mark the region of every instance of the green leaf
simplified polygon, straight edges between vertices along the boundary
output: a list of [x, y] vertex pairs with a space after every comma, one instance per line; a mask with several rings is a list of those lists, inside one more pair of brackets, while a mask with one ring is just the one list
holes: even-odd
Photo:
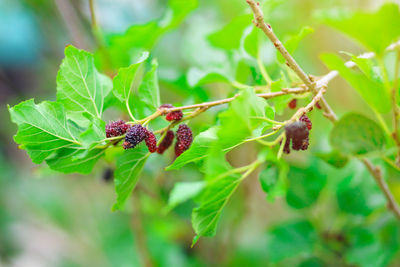
[[[154, 20], [142, 25], [134, 25], [127, 29], [125, 33], [121, 34], [115, 34], [109, 37], [107, 46], [110, 56], [111, 62], [108, 62], [102, 58], [100, 50], [96, 52], [97, 58], [102, 66], [115, 69], [129, 66], [132, 62], [132, 54], [142, 51], [148, 51], [152, 49], [160, 37], [172, 29], [177, 27], [191, 11], [195, 9], [198, 5], [198, 0], [169, 0], [167, 8], [163, 16], [159, 19]], [[106, 66], [110, 64], [112, 66]]]
[[147, 72], [143, 79], [143, 80], [138, 89], [137, 97], [135, 99], [135, 104], [141, 103], [149, 109], [154, 112], [160, 105], [160, 95], [158, 81], [158, 77], [157, 72], [158, 64], [156, 60], [152, 60], [152, 66], [151, 70]]
[[126, 150], [122, 155], [117, 158], [117, 164], [115, 172], [115, 178], [114, 180], [115, 184], [115, 188], [117, 197], [116, 202], [113, 207], [113, 210], [123, 210], [125, 203], [131, 194], [137, 183], [139, 179], [142, 170], [150, 154], [145, 146], [142, 145], [135, 148]]
[[105, 127], [106, 123], [102, 120], [97, 118], [94, 118], [90, 124], [87, 130], [82, 133], [79, 140], [82, 142], [82, 146], [86, 148], [89, 148], [99, 143], [106, 138]]
[[391, 105], [390, 98], [380, 77], [377, 76], [376, 72], [372, 73], [372, 69], [370, 66], [367, 70], [367, 65], [365, 65], [365, 60], [361, 59], [353, 58], [359, 65], [364, 72], [360, 72], [356, 70], [350, 69], [346, 67], [343, 60], [339, 56], [332, 54], [322, 54], [321, 58], [327, 66], [331, 69], [337, 70], [344, 79], [353, 87], [357, 90], [357, 91], [368, 104], [377, 111], [381, 113], [386, 113], [390, 111]]
[[149, 56], [148, 52], [144, 52], [136, 63], [132, 64], [128, 67], [119, 69], [118, 74], [114, 77], [113, 82], [113, 93], [121, 102], [125, 102], [130, 100], [130, 98], [134, 96], [135, 92], [134, 93], [135, 88], [132, 87], [137, 86], [141, 83], [141, 78], [140, 69], [148, 57]]
[[230, 23], [220, 30], [214, 33], [209, 35], [208, 38], [209, 42], [215, 47], [227, 50], [240, 49], [240, 43], [242, 35], [245, 29], [250, 25], [254, 15], [249, 14], [235, 17]]
[[79, 147], [79, 143], [76, 136], [74, 136], [69, 127], [63, 105], [56, 102], [43, 102], [37, 105], [35, 104], [33, 99], [22, 102], [9, 110], [12, 121], [18, 125], [18, 131], [14, 138], [15, 142], [21, 145], [21, 148], [25, 149], [33, 162], [39, 164], [57, 150], [61, 148], [74, 147]]
[[317, 234], [313, 226], [310, 222], [306, 221], [299, 221], [297, 222], [291, 222], [279, 225], [270, 231], [268, 235], [268, 251], [271, 262], [278, 262], [287, 258], [303, 255], [303, 257], [306, 255], [312, 255], [313, 249], [317, 239]]
[[314, 204], [317, 200], [320, 193], [326, 184], [327, 179], [326, 172], [326, 166], [320, 165], [320, 162], [314, 159], [309, 166], [300, 168], [291, 166], [288, 176], [288, 184], [289, 184], [287, 193], [286, 198], [287, 204], [296, 209], [300, 209], [309, 207]]
[[57, 102], [62, 103], [68, 116], [80, 124], [85, 125], [90, 121], [82, 114], [85, 112], [89, 114], [93, 118], [101, 118], [104, 108], [104, 100], [105, 98], [111, 90], [111, 82], [109, 78], [99, 73], [94, 66], [94, 62], [93, 55], [85, 51], [78, 49], [70, 45], [65, 48], [65, 56], [60, 67], [57, 77]]
[[234, 80], [233, 77], [233, 71], [231, 70], [229, 65], [224, 65], [226, 66], [217, 67], [210, 67], [206, 69], [192, 68], [189, 71], [187, 75], [187, 80], [188, 84], [192, 87], [194, 87], [206, 84], [220, 82], [229, 82]]
[[180, 182], [176, 183], [170, 193], [168, 201], [168, 208], [171, 209], [184, 202], [200, 194], [203, 189], [204, 189], [205, 183], [204, 181], [197, 181], [195, 182]]
[[[301, 41], [307, 36], [314, 32], [314, 31], [311, 27], [305, 26], [307, 27], [303, 27], [298, 34], [290, 36], [284, 43], [284, 45], [288, 52], [292, 54], [293, 53], [294, 53], [298, 46]], [[285, 63], [286, 61], [280, 53], [277, 53], [277, 57], [280, 63]]]
[[346, 154], [358, 155], [362, 155], [370, 152], [383, 150], [385, 143], [385, 136], [383, 131], [378, 124], [362, 115], [353, 113], [348, 113], [337, 122], [331, 132], [330, 137], [330, 144], [337, 149]]
[[326, 266], [322, 260], [318, 258], [314, 257], [307, 259], [302, 262], [297, 266], [299, 267], [324, 267]]
[[104, 155], [105, 151], [104, 149], [96, 149], [88, 150], [68, 148], [63, 148], [58, 150], [52, 157], [46, 159], [46, 163], [48, 164], [51, 169], [61, 172], [66, 173], [73, 173], [90, 174], [96, 162]]
[[336, 9], [325, 12], [320, 12], [317, 16], [328, 25], [346, 34], [360, 43], [369, 50], [381, 55], [390, 44], [396, 41], [400, 36], [400, 15], [399, 6], [394, 3], [389, 3], [382, 5], [380, 9], [374, 12], [364, 12], [360, 11], [352, 13]]
[[170, 166], [166, 167], [166, 171], [172, 170], [176, 170], [191, 162], [194, 162], [203, 159], [207, 156], [207, 152], [211, 146], [217, 139], [217, 135], [218, 127], [214, 126], [203, 132], [202, 132], [195, 137], [193, 142], [189, 149], [180, 155]]
[[194, 209], [192, 213], [192, 224], [197, 236], [211, 236], [215, 235], [217, 226], [223, 209], [234, 192], [244, 177], [232, 172], [232, 167], [228, 166], [225, 160], [224, 153], [219, 149], [214, 146], [213, 151], [206, 161], [206, 166], [214, 166], [218, 165], [218, 172], [214, 168], [206, 167], [206, 178], [207, 184], [201, 196], [199, 207]]
[[345, 167], [349, 160], [348, 156], [344, 155], [338, 150], [332, 150], [331, 152], [323, 153], [317, 153], [316, 156], [325, 162], [337, 168], [341, 168]]
[[259, 29], [253, 26], [252, 26], [248, 28], [247, 28], [242, 37], [243, 41], [242, 42], [244, 51], [245, 51], [250, 55], [255, 58], [258, 58], [259, 54], [260, 44], [260, 39], [259, 34], [261, 34]]

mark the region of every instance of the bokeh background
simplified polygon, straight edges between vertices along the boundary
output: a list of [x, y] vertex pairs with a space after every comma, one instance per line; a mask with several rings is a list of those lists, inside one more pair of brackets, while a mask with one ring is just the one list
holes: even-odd
[[[170, 190], [175, 182], [201, 179], [201, 174], [195, 166], [189, 166], [178, 172], [166, 172], [162, 169], [172, 161], [172, 155], [150, 159], [141, 178], [142, 182], [136, 190], [127, 213], [110, 212], [115, 198], [113, 184], [104, 177], [110, 165], [105, 162], [98, 164], [93, 174], [88, 176], [58, 174], [43, 166], [33, 165], [24, 150], [19, 150], [12, 137], [17, 127], [10, 122], [7, 108], [29, 98], [35, 98], [37, 102], [47, 99], [55, 99], [56, 77], [65, 45], [70, 44], [93, 52], [96, 46], [90, 27], [89, 3], [85, 0], [0, 0], [0, 266], [142, 266], [149, 261], [155, 266], [298, 266], [359, 266], [359, 261], [353, 259], [354, 265], [344, 258], [360, 259], [365, 266], [400, 266], [400, 257], [397, 242], [386, 239], [377, 245], [355, 249], [350, 256], [341, 254], [342, 242], [338, 240], [322, 245], [310, 244], [313, 233], [308, 232], [306, 223], [302, 226], [310, 236], [300, 236], [294, 243], [299, 251], [278, 240], [280, 236], [270, 230], [288, 221], [306, 219], [322, 227], [317, 235], [331, 239], [341, 239], [340, 230], [351, 222], [363, 224], [374, 218], [373, 209], [384, 210], [384, 200], [363, 168], [353, 161], [349, 169], [336, 169], [318, 160], [309, 153], [299, 154], [288, 157], [289, 162], [305, 163], [290, 169], [292, 197], [279, 198], [272, 202], [267, 201], [256, 174], [245, 181], [227, 207], [215, 237], [202, 239], [194, 249], [189, 248], [194, 234], [190, 222], [190, 216], [194, 203], [188, 202], [167, 213], [165, 207]], [[180, 26], [164, 35], [157, 41], [151, 54], [160, 64], [161, 91], [163, 103], [182, 103], [199, 102], [224, 97], [227, 89], [221, 84], [190, 89], [176, 82], [192, 67], [224, 63], [224, 53], [211, 47], [206, 40], [207, 35], [219, 29], [239, 15], [248, 14], [249, 10], [244, 0], [200, 0], [198, 8], [187, 17]], [[320, 76], [328, 71], [318, 58], [321, 52], [349, 51], [356, 54], [364, 51], [354, 41], [314, 20], [313, 15], [317, 10], [342, 7], [353, 10], [373, 10], [386, 1], [370, 0], [269, 0], [271, 7], [266, 15], [279, 36], [299, 31], [302, 26], [310, 25], [316, 31], [303, 40], [294, 56], [308, 72]], [[131, 25], [144, 23], [162, 16], [166, 7], [166, 0], [95, 0], [97, 18], [105, 37], [122, 33]], [[371, 111], [358, 94], [340, 78], [332, 81], [327, 93], [327, 99], [339, 115], [347, 111], [356, 111], [371, 117]], [[369, 217], [347, 214], [340, 210], [333, 188], [347, 176], [354, 178], [353, 184], [362, 185], [344, 193], [350, 201], [367, 187], [368, 198], [359, 197], [359, 203], [353, 204], [366, 209]], [[327, 136], [331, 127], [320, 114], [312, 114], [314, 126], [311, 151], [324, 151], [328, 146]], [[399, 230], [388, 213], [379, 213], [382, 219], [371, 226], [375, 229], [390, 229], [391, 239], [397, 239]], [[250, 145], [230, 154], [230, 161], [239, 166], [248, 162], [254, 150]], [[194, 122], [194, 129], [201, 129], [212, 123], [212, 117], [205, 114]], [[325, 232], [323, 225], [329, 225], [337, 236], [331, 237], [332, 231]], [[400, 188], [394, 179], [391, 184], [400, 196]], [[305, 178], [313, 185], [307, 188], [301, 187]], [[319, 200], [311, 207], [306, 204], [315, 200], [314, 190]], [[382, 251], [391, 252], [387, 260]], [[376, 258], [382, 258], [378, 265], [374, 265]], [[274, 262], [274, 256], [285, 260]], [[296, 257], [285, 257], [292, 254]]]

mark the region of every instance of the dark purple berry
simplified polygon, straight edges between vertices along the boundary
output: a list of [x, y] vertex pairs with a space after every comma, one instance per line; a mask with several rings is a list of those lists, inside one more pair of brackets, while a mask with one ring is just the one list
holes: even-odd
[[[166, 120], [169, 121], [174, 121], [182, 119], [183, 115], [182, 111], [180, 110], [176, 110], [178, 111], [173, 111], [166, 114]], [[159, 107], [160, 108], [173, 108], [174, 106], [170, 104], [164, 104]]]
[[124, 120], [121, 120], [117, 121], [111, 122], [106, 125], [106, 137], [108, 138], [113, 137], [120, 136], [126, 133], [130, 126], [123, 121]]
[[[297, 150], [304, 150], [308, 148], [309, 140], [309, 131], [307, 126], [305, 122], [300, 121], [296, 121], [285, 126], [285, 131], [287, 139], [290, 143], [290, 139], [292, 142], [292, 149]], [[286, 147], [286, 142], [285, 145]]]
[[147, 130], [147, 134], [145, 140], [146, 145], [148, 148], [149, 152], [153, 153], [156, 152], [157, 148], [157, 141], [155, 136], [154, 133], [149, 130]]
[[169, 148], [173, 142], [174, 136], [174, 135], [173, 131], [169, 130], [166, 134], [164, 138], [159, 145], [157, 149], [157, 153], [162, 154], [163, 154], [165, 150]]
[[284, 146], [283, 152], [287, 154], [291, 153], [290, 152], [290, 140], [291, 139], [287, 138], [286, 139]]
[[295, 109], [297, 105], [297, 99], [293, 99], [288, 103], [288, 107], [291, 109]]
[[303, 114], [299, 119], [299, 121], [301, 121], [305, 123], [309, 131], [310, 130], [312, 129], [312, 123], [308, 116], [305, 114]]
[[189, 148], [193, 140], [193, 137], [191, 129], [185, 124], [181, 124], [178, 129], [176, 133], [177, 139], [175, 146], [175, 153], [177, 157], [180, 155]]
[[143, 126], [139, 124], [136, 124], [129, 128], [125, 138], [125, 143], [124, 141], [123, 146], [125, 149], [134, 148], [134, 147], [145, 139], [147, 135], [147, 129], [143, 127]]

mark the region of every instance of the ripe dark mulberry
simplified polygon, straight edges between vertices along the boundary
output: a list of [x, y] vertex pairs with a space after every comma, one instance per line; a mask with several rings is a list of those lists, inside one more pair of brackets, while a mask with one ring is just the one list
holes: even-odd
[[113, 137], [120, 136], [126, 133], [130, 126], [126, 124], [125, 123], [123, 120], [119, 120], [117, 121], [111, 122], [106, 125], [106, 137], [108, 138]]
[[173, 131], [169, 130], [166, 134], [166, 135], [159, 145], [157, 149], [157, 153], [162, 154], [163, 154], [165, 150], [169, 148], [173, 142], [174, 136], [174, 135]]
[[305, 123], [309, 131], [310, 130], [312, 129], [312, 123], [308, 116], [305, 114], [303, 114], [299, 119], [299, 121], [301, 121]]
[[286, 139], [284, 146], [283, 152], [287, 154], [291, 153], [290, 152], [290, 140], [291, 139], [287, 138]]
[[143, 127], [143, 126], [139, 124], [136, 124], [129, 128], [125, 138], [125, 143], [124, 141], [123, 146], [125, 149], [134, 148], [134, 147], [145, 139], [147, 135], [147, 129]]
[[[292, 149], [297, 150], [305, 150], [308, 148], [309, 142], [309, 131], [307, 126], [305, 122], [301, 121], [297, 121], [292, 123], [285, 126], [285, 131], [287, 139], [287, 142], [292, 142]], [[289, 146], [286, 142], [284, 147]], [[290, 151], [289, 149], [285, 149], [286, 151]]]
[[147, 130], [146, 135], [145, 141], [146, 145], [148, 148], [149, 152], [153, 153], [156, 152], [157, 148], [157, 140], [153, 132], [149, 130]]
[[[166, 114], [166, 120], [169, 121], [173, 121], [182, 119], [183, 115], [182, 111], [180, 110], [176, 111], [170, 112]], [[164, 104], [159, 107], [161, 108], [173, 108], [174, 106], [170, 104]]]
[[193, 140], [193, 135], [191, 129], [185, 124], [181, 124], [178, 129], [176, 133], [177, 139], [175, 146], [175, 153], [177, 157], [179, 156], [185, 151], [189, 148]]
[[293, 99], [288, 103], [288, 107], [291, 109], [295, 109], [297, 105], [297, 99]]

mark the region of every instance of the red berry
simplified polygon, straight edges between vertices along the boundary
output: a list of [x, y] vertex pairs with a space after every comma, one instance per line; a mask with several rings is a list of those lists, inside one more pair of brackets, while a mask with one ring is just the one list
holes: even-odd
[[149, 152], [153, 153], [156, 152], [157, 148], [157, 141], [155, 136], [154, 133], [149, 130], [147, 130], [145, 141], [146, 145], [148, 148]]
[[[173, 121], [180, 120], [183, 116], [183, 114], [181, 110], [176, 110], [178, 111], [173, 111], [166, 114], [166, 120], [169, 121]], [[160, 108], [173, 108], [174, 106], [170, 104], [164, 104], [159, 107]]]
[[297, 99], [293, 99], [288, 103], [288, 107], [291, 109], [295, 109], [297, 105]]
[[147, 129], [143, 127], [143, 126], [139, 124], [136, 124], [129, 128], [125, 138], [125, 143], [124, 141], [123, 146], [125, 149], [134, 148], [134, 147], [145, 139], [147, 135]]
[[322, 108], [319, 103], [320, 102], [316, 102], [315, 106], [319, 109], [323, 109]]
[[180, 155], [189, 148], [193, 140], [193, 135], [191, 129], [185, 124], [181, 124], [178, 129], [176, 133], [177, 137], [177, 141], [175, 145], [175, 153], [177, 157]]
[[305, 123], [309, 131], [310, 130], [312, 129], [312, 123], [308, 116], [305, 114], [303, 114], [299, 119], [299, 121], [301, 121]]
[[163, 152], [170, 147], [172, 143], [174, 138], [174, 134], [173, 131], [169, 130], [166, 134], [164, 138], [159, 145], [157, 149], [157, 153], [161, 154], [165, 153]]
[[111, 122], [106, 125], [106, 137], [108, 138], [113, 137], [120, 136], [126, 133], [130, 126], [123, 121], [124, 120], [121, 120], [117, 121]]

